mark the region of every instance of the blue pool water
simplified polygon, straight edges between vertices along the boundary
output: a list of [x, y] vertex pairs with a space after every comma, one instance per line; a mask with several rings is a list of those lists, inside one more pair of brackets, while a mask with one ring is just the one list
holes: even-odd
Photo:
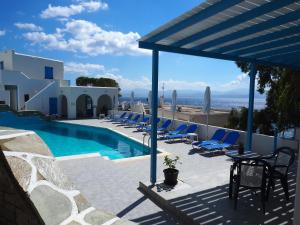
[[144, 146], [140, 143], [112, 131], [108, 129], [86, 126], [57, 122], [49, 122], [44, 120], [37, 116], [23, 116], [25, 117], [17, 116], [10, 112], [0, 112], [0, 126], [5, 126], [20, 129], [31, 130], [37, 133], [49, 147], [55, 157], [92, 153], [96, 153], [99, 152], [102, 156], [106, 156], [112, 160], [145, 155], [149, 155], [150, 149]]

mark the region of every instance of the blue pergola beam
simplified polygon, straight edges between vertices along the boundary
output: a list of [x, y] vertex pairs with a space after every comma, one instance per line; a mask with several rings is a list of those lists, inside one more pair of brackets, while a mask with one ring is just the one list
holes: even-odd
[[300, 34], [300, 25], [293, 27], [274, 32], [264, 35], [254, 38], [249, 39], [232, 44], [221, 47], [214, 50], [216, 52], [221, 53], [232, 52], [230, 53], [235, 52], [242, 48], [244, 48], [268, 41], [269, 40], [274, 40], [288, 36], [298, 34]]
[[254, 54], [257, 52], [274, 48], [287, 45], [287, 43], [291, 44], [295, 43], [300, 42], [300, 32], [299, 35], [285, 38], [283, 39], [271, 41], [267, 43], [263, 43], [259, 45], [247, 48], [240, 50], [235, 51], [234, 54], [237, 55], [241, 55], [253, 53]]
[[241, 57], [233, 55], [223, 54], [211, 52], [201, 51], [196, 51], [192, 49], [188, 49], [182, 48], [172, 47], [164, 45], [157, 44], [139, 41], [139, 47], [142, 48], [151, 50], [155, 50], [174, 53], [183, 54], [188, 55], [205, 57], [224, 60], [237, 61], [252, 62], [256, 64], [261, 64], [271, 66], [292, 67], [298, 70], [300, 70], [300, 63], [291, 65], [286, 62], [280, 63], [272, 63], [271, 61], [263, 60], [258, 60], [253, 57], [254, 58], [246, 57]]
[[183, 46], [189, 43], [191, 43], [200, 39], [219, 32], [220, 31], [230, 28], [248, 21], [255, 18], [263, 15], [283, 7], [295, 2], [295, 0], [275, 0], [268, 3], [262, 5], [237, 16], [235, 16], [218, 24], [208, 28], [195, 34], [189, 36], [183, 39], [172, 44], [172, 46], [179, 47]]
[[230, 34], [212, 40], [194, 47], [193, 49], [196, 50], [203, 50], [216, 46], [221, 45], [227, 42], [239, 39], [240, 38], [245, 37], [258, 32], [270, 29], [271, 28], [290, 22], [300, 19], [300, 10], [296, 10], [294, 11], [277, 17], [258, 24]]
[[247, 127], [246, 146], [246, 150], [248, 151], [252, 151], [252, 142], [253, 124], [253, 118], [254, 102], [255, 84], [255, 80], [257, 71], [256, 66], [254, 63], [251, 63], [250, 67], [249, 78], [250, 76], [249, 95], [248, 114], [247, 123]]
[[159, 61], [159, 53], [157, 50], [153, 50], [152, 55], [152, 109], [151, 130], [151, 153], [150, 178], [150, 182], [154, 185], [156, 182], [157, 176], [156, 178], [157, 162], [157, 115], [158, 95], [158, 81]]
[[233, 6], [243, 1], [244, 0], [232, 0], [228, 1], [221, 1], [217, 3], [212, 5], [190, 17], [189, 18], [178, 23], [159, 33], [155, 35], [154, 35], [146, 40], [144, 41], [151, 42], [156, 42], [167, 37], [196, 23], [213, 15], [223, 11], [224, 10]]

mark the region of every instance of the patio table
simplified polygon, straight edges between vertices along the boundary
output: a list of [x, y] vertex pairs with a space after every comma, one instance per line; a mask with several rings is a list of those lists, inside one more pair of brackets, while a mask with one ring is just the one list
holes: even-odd
[[261, 154], [250, 151], [246, 151], [242, 154], [239, 154], [238, 150], [229, 150], [224, 154], [227, 156], [233, 159], [233, 165], [231, 165], [230, 170], [230, 175], [229, 192], [229, 197], [231, 200], [232, 196], [233, 176], [234, 170], [238, 162], [244, 160], [251, 160], [265, 157]]

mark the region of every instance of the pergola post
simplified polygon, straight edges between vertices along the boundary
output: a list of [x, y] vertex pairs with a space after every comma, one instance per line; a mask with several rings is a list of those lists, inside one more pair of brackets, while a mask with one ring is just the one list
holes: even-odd
[[249, 78], [250, 76], [249, 95], [248, 113], [247, 124], [247, 133], [246, 146], [246, 150], [248, 151], [252, 151], [252, 138], [253, 122], [253, 118], [254, 102], [255, 84], [255, 80], [257, 71], [256, 66], [254, 63], [251, 63], [250, 67]]
[[153, 50], [152, 55], [152, 102], [152, 106], [151, 133], [151, 157], [150, 180], [152, 184], [156, 184], [156, 179], [157, 159], [157, 115], [158, 95], [158, 78], [159, 58], [159, 53], [157, 50]]

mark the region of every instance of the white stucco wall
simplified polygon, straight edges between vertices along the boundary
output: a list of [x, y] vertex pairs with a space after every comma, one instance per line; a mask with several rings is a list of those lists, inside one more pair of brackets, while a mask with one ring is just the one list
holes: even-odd
[[6, 105], [10, 105], [10, 93], [9, 91], [1, 90], [0, 91], [0, 101], [6, 102], [5, 103]]
[[26, 105], [26, 109], [29, 110], [36, 110], [41, 112], [47, 115], [48, 113], [49, 115], [49, 98], [53, 98], [57, 97], [59, 88], [59, 82], [55, 81], [53, 81], [50, 83], [43, 89], [27, 102], [25, 103]]
[[43, 88], [52, 81], [50, 80], [49, 80], [30, 79], [20, 72], [16, 71], [0, 70], [0, 75], [2, 78], [2, 83], [5, 85], [16, 85], [18, 90], [18, 108], [19, 110], [24, 109], [24, 95], [27, 94], [29, 95], [29, 98], [31, 98], [36, 94]]
[[64, 66], [63, 62], [57, 60], [49, 59], [33, 56], [16, 53], [12, 50], [8, 51], [7, 51], [0, 53], [0, 61], [4, 61], [4, 69], [8, 70], [12, 70], [19, 71], [24, 73], [29, 77], [35, 79], [45, 79], [45, 66], [53, 67], [53, 79], [62, 80], [63, 80], [64, 72]]
[[0, 61], [3, 61], [4, 63], [4, 69], [9, 70], [13, 70], [12, 56], [12, 52], [10, 51], [6, 51], [4, 52], [0, 52]]
[[116, 88], [96, 87], [84, 87], [80, 86], [80, 87], [76, 86], [72, 86], [70, 87], [60, 87], [59, 94], [60, 95], [64, 95], [67, 97], [68, 107], [68, 118], [76, 118], [76, 101], [79, 96], [83, 94], [89, 95], [92, 99], [93, 102], [94, 116], [96, 115], [96, 110], [97, 106], [98, 98], [105, 94], [109, 96], [113, 101], [114, 95], [117, 103], [118, 99], [118, 89]]

